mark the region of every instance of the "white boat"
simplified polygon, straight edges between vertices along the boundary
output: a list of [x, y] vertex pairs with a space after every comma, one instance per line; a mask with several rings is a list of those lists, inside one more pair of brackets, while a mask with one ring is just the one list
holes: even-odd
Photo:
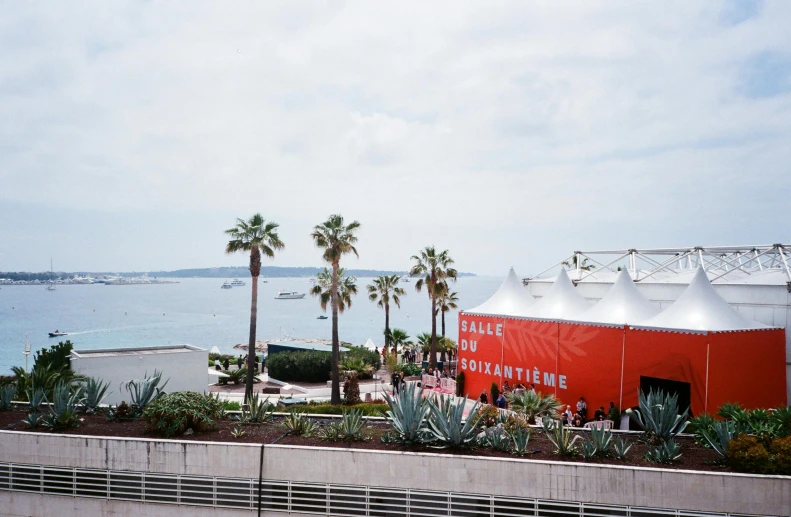
[[221, 286], [221, 289], [230, 289], [233, 287], [231, 283], [226, 280]]
[[410, 283], [410, 279], [406, 277], [404, 277], [400, 280], [404, 283]]
[[275, 299], [301, 299], [305, 297], [306, 293], [299, 293], [295, 291], [279, 291]]
[[240, 279], [237, 278], [237, 279], [232, 280], [231, 285], [235, 287], [236, 286], [244, 286], [246, 285], [245, 282]]

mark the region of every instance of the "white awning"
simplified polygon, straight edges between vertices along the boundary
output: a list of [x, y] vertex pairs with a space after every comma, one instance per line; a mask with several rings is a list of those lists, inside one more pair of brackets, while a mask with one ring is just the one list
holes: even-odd
[[617, 324], [639, 324], [644, 321], [655, 316], [659, 313], [659, 309], [640, 293], [632, 280], [626, 269], [620, 271], [613, 285], [601, 300], [595, 305], [586, 311], [578, 315], [577, 319], [581, 321]]
[[464, 311], [469, 313], [511, 316], [527, 316], [529, 308], [535, 301], [524, 286], [512, 267], [504, 281], [495, 293], [486, 301], [482, 304], [474, 308]]
[[750, 329], [767, 328], [767, 326], [747, 319], [734, 310], [713, 288], [703, 268], [698, 268], [689, 285], [677, 300], [669, 307], [654, 317], [642, 322], [640, 326], [663, 328], [711, 331], [746, 330]]
[[545, 295], [529, 308], [527, 316], [539, 318], [574, 320], [581, 313], [591, 307], [590, 303], [587, 300], [577, 293], [575, 288], [564, 269], [561, 269], [552, 286]]
[[229, 377], [229, 375], [223, 372], [210, 367], [208, 370], [209, 375], [212, 375], [220, 377]]

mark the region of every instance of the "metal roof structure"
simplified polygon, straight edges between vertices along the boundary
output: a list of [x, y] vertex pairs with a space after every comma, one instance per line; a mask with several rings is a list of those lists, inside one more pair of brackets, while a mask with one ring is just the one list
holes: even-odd
[[711, 283], [722, 284], [786, 285], [791, 293], [791, 244], [772, 244], [768, 245], [723, 246], [699, 246], [683, 248], [663, 248], [578, 251], [532, 278], [525, 278], [523, 282], [544, 280], [541, 276], [563, 265], [570, 268], [569, 275], [574, 283], [599, 280], [608, 281], [620, 269], [628, 269], [635, 283], [647, 282], [688, 283], [697, 268], [705, 269]]

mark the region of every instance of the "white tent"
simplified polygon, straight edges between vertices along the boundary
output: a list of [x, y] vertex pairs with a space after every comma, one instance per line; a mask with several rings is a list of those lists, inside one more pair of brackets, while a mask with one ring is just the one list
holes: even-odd
[[373, 350], [377, 348], [377, 347], [370, 337], [363, 345], [363, 347]]
[[504, 281], [495, 293], [486, 301], [482, 304], [474, 308], [464, 311], [465, 313], [486, 314], [509, 316], [524, 316], [528, 315], [528, 309], [534, 302], [533, 297], [528, 293], [512, 267]]
[[580, 321], [617, 324], [638, 324], [659, 314], [659, 309], [645, 298], [638, 290], [626, 269], [619, 272], [613, 285], [598, 303], [577, 317]]
[[762, 324], [748, 320], [735, 311], [713, 288], [703, 268], [698, 268], [689, 285], [674, 303], [656, 316], [642, 322], [639, 326], [692, 330], [722, 331], [767, 328]]
[[216, 354], [220, 355], [221, 353], [218, 347], [217, 346], [213, 346], [210, 351], [211, 354]]
[[543, 297], [529, 308], [527, 316], [540, 318], [557, 319], [565, 319], [572, 320], [582, 312], [590, 308], [590, 304], [581, 296], [576, 292], [575, 288], [564, 269], [561, 269], [552, 286]]

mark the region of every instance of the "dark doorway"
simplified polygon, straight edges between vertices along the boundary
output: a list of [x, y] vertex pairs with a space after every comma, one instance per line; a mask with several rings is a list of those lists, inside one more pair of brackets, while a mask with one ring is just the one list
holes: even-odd
[[678, 408], [680, 412], [690, 407], [691, 399], [691, 389], [689, 383], [659, 378], [640, 376], [640, 390], [646, 394], [652, 389], [656, 392], [659, 388], [667, 394], [676, 394], [678, 397]]
[[[666, 393], [675, 394], [678, 396], [678, 408], [680, 412], [690, 407], [691, 397], [691, 388], [689, 383], [659, 378], [640, 376], [640, 390], [647, 395], [652, 388], [656, 392], [659, 388]], [[641, 430], [635, 421], [630, 418], [629, 427], [630, 430]], [[634, 411], [640, 407], [633, 407]], [[692, 416], [691, 411], [688, 416]]]

